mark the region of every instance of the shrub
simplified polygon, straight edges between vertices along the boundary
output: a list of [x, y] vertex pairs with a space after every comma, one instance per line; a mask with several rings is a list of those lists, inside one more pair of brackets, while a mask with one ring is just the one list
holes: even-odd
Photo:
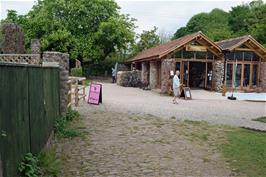
[[36, 157], [30, 153], [27, 153], [24, 157], [22, 161], [19, 166], [19, 172], [21, 177], [38, 177], [40, 173], [40, 167], [38, 165], [38, 161], [37, 157]]
[[82, 68], [72, 68], [71, 71], [71, 76], [80, 77], [84, 76], [83, 75], [82, 70]]

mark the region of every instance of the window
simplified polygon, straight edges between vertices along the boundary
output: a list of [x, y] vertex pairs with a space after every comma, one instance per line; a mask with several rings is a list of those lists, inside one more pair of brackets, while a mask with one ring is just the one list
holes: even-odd
[[253, 53], [253, 61], [259, 61], [260, 59], [260, 58], [254, 51]]
[[248, 87], [249, 86], [250, 78], [250, 64], [244, 64], [244, 74], [243, 83], [243, 87]]
[[243, 59], [243, 52], [238, 52], [240, 51], [236, 52], [235, 53], [235, 60], [240, 61], [244, 60]]
[[232, 86], [233, 74], [233, 64], [227, 64], [226, 72], [227, 70], [226, 75], [226, 83], [227, 87], [231, 87]]
[[177, 58], [183, 58], [183, 52], [184, 51], [180, 50], [176, 52], [174, 57]]
[[190, 59], [194, 59], [195, 58], [194, 53], [195, 52], [188, 51], [184, 51], [183, 54], [183, 58]]
[[236, 64], [236, 68], [235, 66], [236, 70], [235, 77], [235, 87], [237, 87], [241, 86], [241, 80], [242, 68], [242, 64]]
[[244, 61], [252, 61], [253, 56], [253, 52], [249, 51], [245, 51], [244, 54]]
[[225, 54], [225, 59], [228, 60], [234, 60], [234, 53], [233, 52], [229, 52]]
[[255, 86], [257, 85], [258, 69], [258, 65], [253, 65], [252, 72], [252, 85]]
[[213, 60], [213, 54], [212, 53], [208, 51], [207, 54], [207, 59]]
[[206, 54], [208, 53], [204, 52], [196, 52], [196, 58], [199, 59], [206, 59]]

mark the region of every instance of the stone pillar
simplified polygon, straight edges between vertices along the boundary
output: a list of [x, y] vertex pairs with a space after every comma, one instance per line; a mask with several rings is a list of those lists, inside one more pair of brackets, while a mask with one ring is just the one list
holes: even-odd
[[213, 79], [213, 86], [215, 91], [221, 92], [222, 90], [223, 83], [224, 73], [224, 61], [222, 60], [218, 60], [214, 62], [214, 67], [212, 79]]
[[41, 44], [39, 39], [32, 39], [31, 42], [31, 53], [34, 54], [40, 54], [41, 52]]
[[259, 82], [259, 86], [261, 87], [263, 92], [266, 92], [266, 62], [261, 62], [260, 68], [260, 72], [259, 75], [260, 73], [259, 78], [260, 78]]
[[149, 84], [151, 89], [155, 89], [157, 84], [157, 75], [158, 75], [157, 71], [158, 73], [157, 68], [157, 62], [155, 61], [150, 61], [150, 71], [149, 78], [150, 76], [149, 80], [150, 82]]
[[24, 34], [21, 27], [18, 26], [12, 23], [8, 23], [4, 24], [1, 30], [2, 36], [2, 53], [5, 54], [22, 54], [26, 53], [25, 46], [25, 39]]
[[161, 93], [166, 93], [170, 90], [168, 90], [171, 85], [169, 85], [169, 80], [171, 84], [170, 75], [170, 71], [174, 71], [175, 73], [175, 59], [164, 59], [163, 61], [162, 59], [161, 68]]
[[148, 84], [148, 73], [149, 75], [148, 71], [149, 73], [148, 68], [148, 64], [150, 63], [146, 62], [142, 62], [141, 65], [142, 65], [141, 69], [142, 67], [141, 74], [141, 82], [144, 84]]
[[43, 62], [54, 62], [58, 63], [59, 67], [60, 77], [60, 111], [63, 116], [67, 111], [68, 97], [68, 95], [69, 87], [67, 83], [67, 82], [69, 78], [69, 55], [64, 53], [56, 52], [44, 52], [43, 55]]

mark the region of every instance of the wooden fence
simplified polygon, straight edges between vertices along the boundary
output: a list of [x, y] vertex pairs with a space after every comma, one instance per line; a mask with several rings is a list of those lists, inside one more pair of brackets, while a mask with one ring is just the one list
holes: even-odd
[[54, 121], [60, 115], [59, 108], [59, 71], [57, 67], [43, 67], [30, 65], [14, 64], [0, 64], [0, 154], [3, 170], [3, 177], [17, 177], [17, 169], [18, 165], [25, 153], [31, 152], [35, 154], [39, 152], [45, 145], [53, 129]]
[[[69, 88], [68, 97], [68, 103], [67, 107], [69, 107], [73, 105], [78, 106], [81, 99], [83, 99], [83, 101], [85, 101], [86, 93], [85, 94], [86, 86], [85, 82], [86, 78], [84, 77], [69, 77], [68, 84]], [[82, 84], [79, 84], [80, 83]]]

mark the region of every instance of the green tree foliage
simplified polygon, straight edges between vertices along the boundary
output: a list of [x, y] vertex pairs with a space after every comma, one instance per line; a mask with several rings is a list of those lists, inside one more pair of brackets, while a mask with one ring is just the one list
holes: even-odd
[[69, 53], [72, 59], [78, 58], [84, 61], [90, 60], [98, 62], [106, 59], [110, 55], [118, 50], [124, 49], [128, 47], [129, 43], [133, 43], [134, 39], [134, 20], [127, 16], [119, 14], [119, 8], [117, 4], [114, 0], [77, 0], [73, 1], [69, 0], [39, 0], [27, 15], [18, 17], [15, 11], [9, 11], [7, 18], [1, 23], [9, 21], [16, 22], [22, 26], [26, 34], [26, 40], [28, 47], [32, 38], [40, 38], [42, 42], [42, 49]]
[[156, 34], [157, 28], [158, 27], [154, 27], [153, 29], [148, 31], [144, 31], [140, 34], [139, 39], [139, 40], [136, 45], [135, 48], [135, 53], [154, 47], [160, 44], [160, 37]]
[[254, 37], [266, 47], [266, 4], [261, 0], [256, 0], [247, 4], [243, 4], [232, 8], [228, 13], [223, 11], [219, 9], [215, 9], [208, 13], [201, 13], [194, 16], [190, 19], [186, 26], [178, 29], [174, 35], [174, 38], [178, 38], [187, 34], [193, 33], [194, 32], [201, 31], [207, 35], [207, 36], [216, 41], [233, 37], [250, 34]]
[[219, 9], [214, 9], [209, 13], [200, 13], [192, 17], [187, 24], [186, 27], [183, 27], [176, 31], [175, 35], [174, 33], [174, 38], [177, 38], [194, 32], [201, 31], [209, 37], [214, 40], [220, 40], [225, 38], [232, 35], [231, 34], [231, 33], [228, 23], [229, 14]]

